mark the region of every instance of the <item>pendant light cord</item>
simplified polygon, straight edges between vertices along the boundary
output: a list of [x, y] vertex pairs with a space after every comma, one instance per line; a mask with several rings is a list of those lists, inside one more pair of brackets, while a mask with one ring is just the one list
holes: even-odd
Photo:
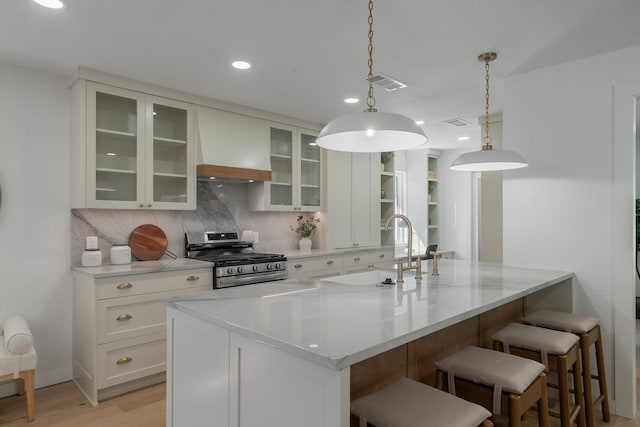
[[487, 52], [489, 53], [484, 53], [479, 56], [478, 59], [485, 62], [485, 84], [486, 82], [485, 91], [485, 135], [482, 150], [492, 150], [493, 148], [491, 142], [493, 141], [489, 135], [489, 91], [490, 87], [489, 62], [495, 60], [498, 55], [494, 52]]
[[368, 89], [367, 104], [366, 112], [376, 112], [375, 104], [376, 102], [373, 93], [373, 89], [372, 85], [373, 75], [372, 68], [373, 70], [373, 18], [372, 14], [373, 8], [373, 0], [369, 0], [368, 5], [369, 12], [368, 21], [369, 27], [368, 36], [369, 40], [368, 49], [368, 53], [369, 57], [368, 62], [368, 74], [367, 78], [369, 83]]

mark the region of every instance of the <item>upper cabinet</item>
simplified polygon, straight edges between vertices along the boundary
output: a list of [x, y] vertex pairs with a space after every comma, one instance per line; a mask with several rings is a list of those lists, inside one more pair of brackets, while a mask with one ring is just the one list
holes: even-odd
[[380, 213], [381, 211], [380, 227], [381, 231], [380, 238], [382, 246], [391, 246], [395, 245], [395, 221], [391, 222], [387, 230], [383, 229], [387, 219], [395, 214], [395, 184], [394, 161], [394, 152], [382, 152], [381, 157], [380, 188]]
[[329, 249], [376, 247], [380, 245], [380, 155], [376, 153], [353, 153], [333, 151], [329, 151], [327, 163], [332, 173], [328, 177], [327, 188], [328, 245]]
[[73, 208], [165, 209], [181, 210], [195, 209], [195, 166], [193, 104], [186, 103], [107, 85], [78, 80], [72, 88], [72, 155], [71, 203]]
[[286, 126], [279, 124], [269, 124], [267, 128], [269, 144], [269, 156], [271, 164], [272, 178], [269, 182], [249, 184], [249, 206], [251, 210], [313, 212], [322, 210], [323, 191], [322, 187], [323, 177], [323, 152], [315, 143], [317, 133], [304, 129]]

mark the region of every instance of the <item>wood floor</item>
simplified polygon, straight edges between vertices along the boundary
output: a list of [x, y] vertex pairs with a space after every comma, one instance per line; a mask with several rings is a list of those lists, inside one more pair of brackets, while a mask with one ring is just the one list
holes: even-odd
[[[35, 400], [36, 404], [35, 419], [31, 424], [26, 422], [26, 404], [24, 396], [11, 396], [0, 399], [0, 426], [5, 427], [21, 426], [38, 427], [48, 426], [63, 427], [73, 427], [77, 426], [88, 427], [145, 427], [165, 425], [165, 384], [160, 384], [127, 394], [102, 401], [98, 407], [92, 407], [71, 381], [53, 386], [37, 389]], [[640, 414], [631, 420], [613, 416], [610, 423], [603, 423], [598, 409], [596, 427], [640, 427]], [[537, 427], [537, 415], [530, 411], [523, 420], [523, 427]], [[559, 419], [550, 418], [550, 427], [560, 426]], [[638, 371], [640, 374], [640, 345], [637, 345], [637, 355]], [[640, 321], [637, 323], [637, 343], [640, 343]], [[504, 420], [496, 420], [498, 426], [504, 425]], [[637, 388], [640, 392], [640, 381]]]

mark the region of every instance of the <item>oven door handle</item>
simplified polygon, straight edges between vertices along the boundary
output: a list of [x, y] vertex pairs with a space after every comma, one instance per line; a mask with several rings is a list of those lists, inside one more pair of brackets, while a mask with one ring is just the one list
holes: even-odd
[[[216, 288], [257, 283], [261, 281], [269, 281], [286, 279], [288, 277], [288, 273], [285, 269], [284, 271], [271, 272], [266, 274], [248, 274], [244, 276], [235, 276], [221, 277], [217, 279]], [[257, 280], [259, 279], [265, 279], [263, 280]]]

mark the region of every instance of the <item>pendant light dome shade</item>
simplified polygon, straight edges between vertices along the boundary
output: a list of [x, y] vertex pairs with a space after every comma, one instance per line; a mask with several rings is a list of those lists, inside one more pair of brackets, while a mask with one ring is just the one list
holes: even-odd
[[405, 116], [391, 113], [366, 111], [342, 116], [329, 122], [321, 131], [316, 141], [319, 146], [330, 150], [352, 152], [381, 152], [403, 150], [417, 147], [427, 142], [427, 137], [419, 126], [412, 120]]
[[478, 60], [485, 63], [485, 68], [486, 74], [485, 79], [486, 83], [485, 88], [485, 131], [484, 142], [480, 151], [465, 153], [456, 158], [450, 167], [451, 170], [464, 171], [494, 171], [516, 169], [528, 166], [523, 157], [515, 151], [503, 150], [494, 150], [491, 144], [492, 140], [489, 133], [489, 63], [497, 58], [497, 53], [493, 52], [487, 52], [479, 55]]
[[521, 155], [514, 151], [508, 150], [495, 150], [491, 149], [464, 153], [457, 157], [451, 165], [449, 169], [460, 171], [492, 171], [516, 169], [529, 166]]

